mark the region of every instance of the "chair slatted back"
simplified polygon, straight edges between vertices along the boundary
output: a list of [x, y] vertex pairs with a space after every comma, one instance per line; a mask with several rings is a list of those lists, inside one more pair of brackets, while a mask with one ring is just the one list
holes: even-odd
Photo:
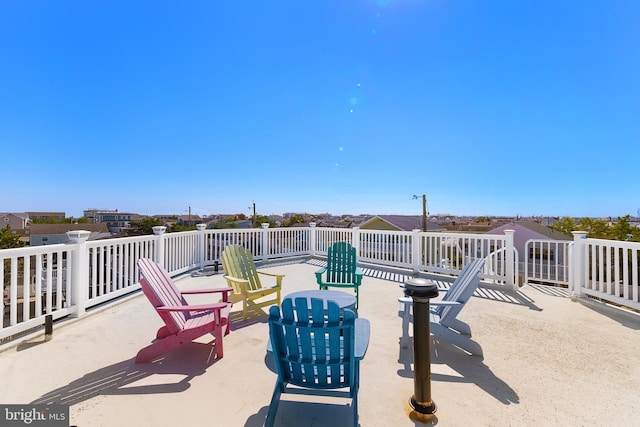
[[449, 290], [442, 299], [444, 301], [457, 301], [460, 305], [450, 306], [439, 306], [434, 312], [440, 316], [440, 323], [444, 326], [448, 326], [455, 319], [466, 303], [471, 297], [479, 285], [479, 277], [478, 275], [483, 267], [485, 262], [485, 258], [481, 258], [475, 260], [467, 265], [462, 271]]
[[336, 283], [355, 283], [356, 279], [355, 274], [357, 265], [356, 250], [349, 242], [337, 242], [328, 248], [327, 261], [327, 282]]
[[329, 300], [326, 312], [321, 299], [312, 299], [310, 308], [306, 298], [297, 298], [294, 303], [290, 298], [282, 301], [282, 313], [279, 306], [271, 306], [269, 321], [270, 336], [278, 374], [284, 382], [311, 389], [328, 389], [350, 387], [355, 382], [355, 360], [353, 356], [355, 312], [347, 309], [341, 313], [336, 302]]
[[[251, 252], [240, 245], [227, 245], [224, 249], [222, 255], [222, 262], [224, 274], [249, 281], [247, 288], [249, 290], [257, 290], [262, 288], [255, 264]], [[236, 289], [237, 285], [232, 283], [234, 287], [234, 292], [241, 293], [241, 289]]]
[[[143, 258], [136, 261], [142, 276], [140, 280], [140, 284], [144, 293], [154, 307], [187, 305], [188, 304], [164, 269], [160, 265], [149, 259]], [[187, 312], [158, 312], [170, 332], [175, 333], [183, 329], [186, 321], [191, 315]]]

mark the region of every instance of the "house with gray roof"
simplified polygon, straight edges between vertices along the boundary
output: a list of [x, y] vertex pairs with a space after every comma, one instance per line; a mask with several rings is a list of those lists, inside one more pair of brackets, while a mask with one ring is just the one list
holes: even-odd
[[572, 241], [573, 237], [542, 224], [531, 221], [516, 221], [498, 227], [484, 234], [504, 235], [504, 230], [514, 230], [514, 247], [518, 252], [520, 264], [520, 273], [524, 273], [524, 264], [528, 262], [531, 267], [535, 259], [536, 268], [551, 268], [555, 265], [566, 265], [565, 257], [568, 255], [562, 249], [566, 245], [561, 245], [556, 247], [552, 245], [546, 247], [543, 254], [534, 251], [539, 251], [542, 249], [527, 246], [527, 241], [532, 240]]
[[65, 243], [69, 241], [67, 234], [68, 231], [81, 230], [91, 231], [91, 233], [88, 240], [97, 240], [112, 237], [109, 231], [106, 223], [85, 223], [81, 224], [31, 224], [25, 231], [29, 238], [29, 246], [47, 245]]
[[[410, 231], [418, 229], [422, 230], [422, 216], [418, 215], [413, 216], [403, 215], [377, 215], [361, 223], [359, 227], [362, 229], [385, 230], [404, 231]], [[437, 223], [427, 220], [427, 231], [442, 231], [445, 229]]]

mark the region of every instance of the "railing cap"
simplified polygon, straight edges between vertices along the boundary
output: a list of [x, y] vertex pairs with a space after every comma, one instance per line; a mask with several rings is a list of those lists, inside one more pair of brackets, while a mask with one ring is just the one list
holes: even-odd
[[166, 230], [166, 227], [164, 226], [155, 226], [151, 229], [153, 229], [154, 234], [159, 235], [164, 234]]
[[84, 230], [71, 230], [66, 233], [71, 242], [76, 243], [81, 243], [86, 241], [89, 237], [91, 233], [90, 231]]

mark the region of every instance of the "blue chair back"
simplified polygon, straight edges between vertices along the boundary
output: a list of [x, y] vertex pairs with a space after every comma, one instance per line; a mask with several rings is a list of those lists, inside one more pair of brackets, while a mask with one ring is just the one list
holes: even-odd
[[270, 306], [269, 327], [271, 349], [275, 362], [278, 377], [266, 419], [265, 426], [269, 427], [274, 425], [281, 393], [285, 392], [288, 384], [308, 389], [325, 389], [322, 393], [334, 392], [327, 389], [349, 388], [348, 395], [352, 400], [354, 426], [358, 426], [358, 411], [357, 396], [359, 384], [359, 362], [363, 358], [369, 343], [370, 325], [367, 319], [356, 318], [354, 311], [347, 309], [341, 310], [335, 301], [328, 300], [326, 310], [322, 299], [311, 298], [310, 306], [307, 298], [285, 298], [280, 306]]
[[354, 339], [353, 331], [355, 315], [353, 311], [346, 309], [342, 314], [336, 302], [328, 301], [328, 308], [325, 313], [322, 299], [311, 299], [311, 307], [307, 307], [307, 298], [297, 298], [294, 307], [291, 299], [284, 299], [282, 303], [282, 314], [278, 306], [271, 306], [269, 320], [270, 336], [278, 374], [282, 382], [313, 389], [327, 389], [349, 387], [355, 382], [355, 374], [353, 353]]

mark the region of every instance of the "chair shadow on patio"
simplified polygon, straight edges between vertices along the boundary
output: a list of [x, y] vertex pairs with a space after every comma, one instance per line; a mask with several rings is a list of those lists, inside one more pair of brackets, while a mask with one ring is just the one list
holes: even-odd
[[[431, 357], [431, 381], [446, 382], [472, 383], [505, 405], [520, 404], [520, 398], [514, 389], [494, 374], [488, 366], [484, 364], [482, 357], [472, 356], [432, 334], [430, 343]], [[396, 372], [400, 377], [413, 378], [414, 374], [412, 369], [413, 359], [413, 337], [410, 337], [410, 344], [407, 349], [399, 345], [399, 357], [398, 362], [404, 366]], [[446, 365], [460, 375], [451, 375], [434, 372], [438, 365]]]
[[[353, 421], [353, 410], [350, 405], [343, 402], [338, 403], [334, 403], [333, 398], [328, 398], [322, 402], [308, 402], [293, 400], [296, 398], [292, 396], [291, 400], [281, 400], [278, 409], [278, 419], [283, 425], [292, 426], [332, 427], [339, 426], [352, 425]], [[243, 427], [263, 427], [270, 407], [267, 405], [262, 407], [253, 415], [248, 418]]]
[[232, 332], [255, 324], [262, 323], [266, 324], [268, 321], [268, 315], [264, 309], [253, 309], [248, 311], [248, 316], [244, 319], [242, 311], [232, 311], [229, 316], [230, 328]]
[[213, 348], [210, 343], [191, 342], [149, 363], [136, 364], [134, 357], [97, 370], [47, 393], [35, 400], [30, 404], [58, 404], [73, 405], [100, 395], [125, 395], [179, 393], [188, 389], [192, 378], [202, 375], [218, 360], [213, 357]]

